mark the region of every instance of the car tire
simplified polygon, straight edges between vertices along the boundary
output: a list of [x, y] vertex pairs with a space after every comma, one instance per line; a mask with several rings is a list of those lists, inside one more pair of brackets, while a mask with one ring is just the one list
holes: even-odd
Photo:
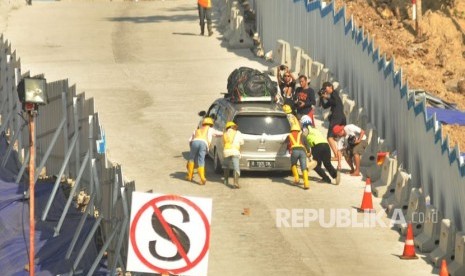
[[215, 149], [214, 153], [213, 164], [215, 173], [220, 174], [224, 173], [223, 172], [222, 166], [216, 149]]

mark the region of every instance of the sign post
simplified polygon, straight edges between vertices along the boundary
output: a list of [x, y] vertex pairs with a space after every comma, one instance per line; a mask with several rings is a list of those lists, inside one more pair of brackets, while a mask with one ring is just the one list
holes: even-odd
[[18, 98], [22, 104], [22, 109], [28, 114], [29, 132], [29, 138], [30, 146], [29, 150], [30, 154], [29, 165], [29, 188], [28, 192], [29, 196], [29, 241], [29, 264], [28, 262], [29, 275], [32, 276], [35, 274], [35, 266], [34, 262], [35, 250], [35, 172], [35, 125], [34, 119], [38, 112], [38, 106], [47, 104], [46, 80], [43, 78], [23, 78], [17, 85]]
[[28, 112], [29, 120], [29, 137], [30, 147], [29, 170], [29, 196], [30, 194], [29, 203], [29, 213], [30, 211], [29, 220], [30, 227], [29, 232], [29, 239], [30, 243], [29, 256], [29, 275], [33, 276], [35, 272], [34, 268], [35, 244], [35, 192], [35, 157], [35, 125], [34, 121], [35, 113], [33, 112]]

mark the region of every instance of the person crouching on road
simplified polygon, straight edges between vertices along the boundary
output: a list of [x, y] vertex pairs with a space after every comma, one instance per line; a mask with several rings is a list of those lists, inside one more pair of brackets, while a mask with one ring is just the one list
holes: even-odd
[[314, 169], [317, 174], [322, 177], [322, 181], [331, 184], [331, 180], [322, 168], [322, 163], [332, 178], [335, 179], [335, 184], [338, 185], [340, 184], [340, 172], [336, 170], [333, 166], [331, 162], [331, 150], [327, 141], [327, 140], [319, 130], [313, 126], [312, 119], [308, 116], [305, 115], [301, 117], [302, 131], [312, 151], [308, 154], [309, 158], [311, 155], [317, 163], [316, 167]]
[[309, 185], [307, 163], [306, 161], [307, 157], [307, 150], [309, 150], [308, 145], [306, 141], [304, 136], [303, 136], [299, 125], [291, 125], [291, 132], [286, 139], [291, 156], [290, 158], [291, 162], [291, 170], [294, 177], [294, 184], [299, 184], [299, 176], [297, 168], [297, 162], [299, 162], [301, 167], [302, 175], [304, 183], [304, 189], [309, 189]]
[[220, 131], [216, 130], [212, 127], [214, 123], [212, 118], [208, 117], [205, 117], [202, 122], [202, 126], [196, 129], [189, 140], [190, 144], [190, 152], [189, 159], [187, 163], [187, 173], [186, 180], [192, 181], [195, 163], [197, 163], [198, 167], [198, 172], [200, 179], [200, 185], [206, 185], [205, 170], [205, 157], [206, 155], [213, 136], [221, 136], [224, 134]]
[[[345, 158], [350, 167], [350, 175], [355, 176], [360, 176], [360, 164], [361, 156], [364, 152], [367, 145], [367, 138], [364, 130], [354, 124], [344, 125], [337, 125], [333, 127], [333, 133], [339, 138], [337, 142], [338, 148], [341, 152], [342, 151]], [[340, 154], [338, 154], [339, 158], [338, 163], [338, 169], [340, 169]]]
[[223, 134], [223, 140], [224, 148], [223, 146], [224, 162], [224, 184], [229, 186], [228, 180], [230, 172], [231, 164], [232, 163], [234, 179], [234, 188], [240, 188], [239, 184], [240, 170], [239, 164], [240, 152], [240, 146], [244, 144], [244, 140], [241, 131], [237, 130], [237, 126], [234, 122], [230, 121], [226, 123], [225, 130]]

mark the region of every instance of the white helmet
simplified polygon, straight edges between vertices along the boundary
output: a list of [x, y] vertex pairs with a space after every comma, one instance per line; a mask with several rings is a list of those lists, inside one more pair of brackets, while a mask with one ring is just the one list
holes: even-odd
[[302, 126], [307, 125], [312, 125], [312, 121], [311, 118], [307, 115], [305, 115], [301, 117], [300, 122]]

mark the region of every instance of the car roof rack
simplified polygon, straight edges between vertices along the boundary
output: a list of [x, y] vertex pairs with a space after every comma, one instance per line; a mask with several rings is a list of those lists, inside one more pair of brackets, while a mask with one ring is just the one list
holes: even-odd
[[237, 102], [269, 102], [273, 101], [271, 96], [261, 96], [259, 97], [241, 97], [241, 100]]
[[273, 102], [273, 97], [271, 96], [259, 96], [255, 97], [253, 96], [241, 97], [240, 100], [237, 100], [237, 98], [232, 98], [230, 93], [224, 92], [220, 93], [223, 95], [225, 99], [227, 99], [232, 102], [235, 103], [255, 102], [262, 102], [266, 103]]

